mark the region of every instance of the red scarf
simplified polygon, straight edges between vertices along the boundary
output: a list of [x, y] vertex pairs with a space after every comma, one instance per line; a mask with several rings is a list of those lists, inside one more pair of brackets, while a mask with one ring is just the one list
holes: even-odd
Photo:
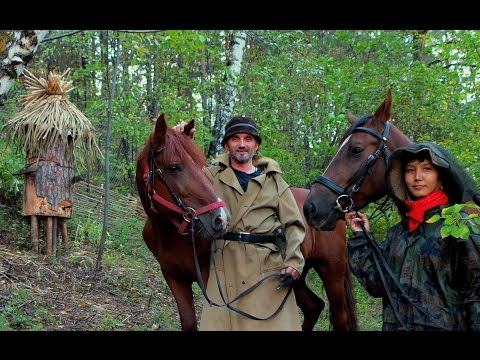
[[408, 223], [410, 232], [415, 230], [424, 220], [424, 213], [428, 210], [438, 206], [448, 204], [448, 197], [442, 189], [438, 189], [440, 190], [435, 191], [421, 199], [414, 201], [409, 200], [405, 200], [405, 203], [408, 209], [407, 215], [409, 219]]

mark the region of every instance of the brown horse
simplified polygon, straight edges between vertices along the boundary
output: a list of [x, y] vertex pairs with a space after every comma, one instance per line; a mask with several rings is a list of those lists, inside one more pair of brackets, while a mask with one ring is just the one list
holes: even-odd
[[[206, 164], [205, 156], [188, 136], [193, 126], [193, 119], [185, 128], [185, 134], [180, 134], [166, 126], [163, 114], [157, 120], [155, 128], [138, 157], [136, 178], [138, 191], [144, 208], [148, 217], [145, 224], [143, 234], [144, 240], [160, 264], [164, 276], [176, 301], [180, 317], [182, 330], [197, 330], [197, 323], [193, 304], [192, 285], [195, 280], [202, 288], [208, 279], [210, 240], [223, 234], [229, 217], [215, 193], [210, 182], [201, 170]], [[346, 250], [345, 225], [340, 223], [333, 231], [319, 231], [307, 226], [305, 239], [301, 246], [306, 262], [302, 276], [294, 283], [294, 291], [298, 305], [304, 316], [303, 331], [312, 330], [326, 304], [307, 285], [305, 281], [308, 271], [313, 268], [322, 279], [330, 306], [330, 320], [334, 330], [357, 330], [357, 322], [351, 284], [351, 275], [346, 260]], [[199, 241], [195, 241], [195, 254], [189, 235], [185, 234], [188, 223], [182, 222], [185, 215], [180, 208], [179, 201], [195, 211], [203, 225], [200, 232], [196, 233]], [[308, 189], [292, 188], [300, 210], [308, 193]], [[194, 258], [197, 257], [202, 276], [198, 278]], [[192, 216], [188, 212], [186, 218], [190, 220]], [[209, 209], [213, 211], [200, 212]]]
[[[189, 134], [194, 125], [193, 120], [188, 123], [183, 134], [167, 128], [163, 114], [158, 117], [153, 133], [149, 137], [137, 158], [136, 179], [137, 187], [142, 204], [148, 218], [145, 223], [143, 231], [143, 239], [160, 264], [163, 275], [176, 301], [180, 318], [182, 330], [197, 330], [197, 324], [193, 298], [192, 285], [194, 281], [200, 284], [207, 282], [209, 264], [210, 240], [224, 234], [230, 214], [215, 192], [213, 186], [201, 169], [206, 165], [206, 157], [193, 142]], [[197, 257], [202, 274], [200, 280], [197, 275], [195, 260]], [[193, 231], [193, 236], [188, 232]]]
[[317, 177], [304, 204], [304, 212], [308, 223], [318, 229], [325, 230], [331, 230], [335, 228], [338, 220], [344, 220], [344, 213], [351, 208], [359, 210], [387, 194], [387, 186], [385, 182], [386, 163], [390, 153], [397, 148], [411, 143], [412, 141], [389, 121], [392, 113], [392, 96], [389, 90], [384, 101], [378, 108], [373, 115], [366, 115], [359, 119], [348, 112], [348, 118], [351, 125], [342, 138], [340, 147], [322, 176]]
[[329, 301], [330, 321], [334, 331], [354, 331], [358, 329], [351, 275], [347, 259], [346, 230], [344, 221], [337, 223], [333, 231], [320, 231], [308, 225], [303, 212], [304, 202], [310, 190], [299, 188], [291, 188], [306, 226], [306, 235], [301, 247], [306, 263], [301, 276], [294, 284], [294, 288], [297, 304], [304, 315], [304, 321], [302, 327], [303, 331], [311, 331], [315, 325], [325, 305], [323, 300], [318, 297], [307, 285], [305, 281], [309, 270], [314, 269], [321, 278]]

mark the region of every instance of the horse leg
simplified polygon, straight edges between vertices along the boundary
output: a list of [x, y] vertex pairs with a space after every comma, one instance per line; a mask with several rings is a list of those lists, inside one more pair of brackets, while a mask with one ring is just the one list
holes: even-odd
[[314, 327], [317, 322], [319, 317], [325, 306], [324, 301], [317, 296], [311, 289], [309, 289], [306, 283], [306, 276], [308, 272], [311, 267], [306, 265], [303, 272], [301, 276], [298, 280], [294, 282], [294, 291], [297, 304], [302, 312], [304, 319], [302, 326], [302, 331], [312, 331]]
[[197, 322], [193, 300], [192, 281], [183, 280], [174, 277], [165, 272], [163, 274], [166, 281], [175, 299], [177, 306], [180, 318], [181, 327], [183, 331], [197, 331]]
[[348, 315], [346, 310], [345, 291], [344, 283], [345, 267], [344, 263], [338, 264], [338, 263], [333, 266], [318, 266], [314, 267], [316, 271], [322, 279], [329, 302], [330, 320], [334, 331], [345, 331], [349, 330]]

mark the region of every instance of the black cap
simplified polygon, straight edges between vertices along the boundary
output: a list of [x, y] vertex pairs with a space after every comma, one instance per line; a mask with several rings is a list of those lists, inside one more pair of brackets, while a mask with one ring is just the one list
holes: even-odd
[[221, 142], [223, 147], [225, 143], [232, 135], [239, 133], [247, 133], [253, 136], [257, 141], [260, 145], [262, 140], [257, 129], [255, 122], [248, 117], [234, 116], [236, 117], [231, 118], [229, 122], [225, 125], [225, 134]]

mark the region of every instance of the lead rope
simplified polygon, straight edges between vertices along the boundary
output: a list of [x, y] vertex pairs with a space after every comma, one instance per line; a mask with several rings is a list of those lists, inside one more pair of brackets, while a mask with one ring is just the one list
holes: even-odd
[[[401, 326], [400, 330], [411, 331], [413, 330], [411, 326], [404, 323], [398, 314], [398, 310], [394, 305], [393, 299], [383, 272], [381, 266], [385, 269], [395, 285], [401, 293], [399, 294], [423, 314], [425, 315], [429, 322], [439, 328], [444, 328], [432, 319], [422, 305], [418, 303], [418, 300], [411, 298], [405, 291], [383, 256], [383, 255], [378, 245], [373, 237], [366, 229], [363, 222], [360, 222], [361, 227], [363, 232], [369, 241], [370, 246], [373, 250], [372, 255], [383, 285], [386, 294], [395, 315]], [[356, 210], [352, 209], [355, 213], [358, 218], [359, 216]]]
[[257, 317], [231, 305], [231, 304], [251, 292], [268, 279], [273, 278], [280, 278], [284, 277], [283, 274], [277, 273], [266, 276], [253, 285], [236, 296], [233, 300], [229, 301], [225, 299], [219, 279], [214, 258], [213, 244], [216, 244], [214, 239], [211, 246], [211, 252], [210, 257], [213, 262], [215, 270], [216, 279], [220, 295], [223, 301], [223, 304], [218, 304], [212, 301], [208, 296], [206, 292], [206, 289], [201, 272], [198, 260], [195, 243], [194, 228], [194, 223], [196, 219], [192, 220], [190, 229], [194, 255], [195, 266], [199, 285], [204, 296], [210, 306], [225, 307], [239, 314], [254, 320], [268, 320], [274, 317], [280, 312], [284, 305], [293, 288], [292, 281], [286, 283], [288, 286], [288, 291], [277, 309], [270, 315], [264, 318]]

